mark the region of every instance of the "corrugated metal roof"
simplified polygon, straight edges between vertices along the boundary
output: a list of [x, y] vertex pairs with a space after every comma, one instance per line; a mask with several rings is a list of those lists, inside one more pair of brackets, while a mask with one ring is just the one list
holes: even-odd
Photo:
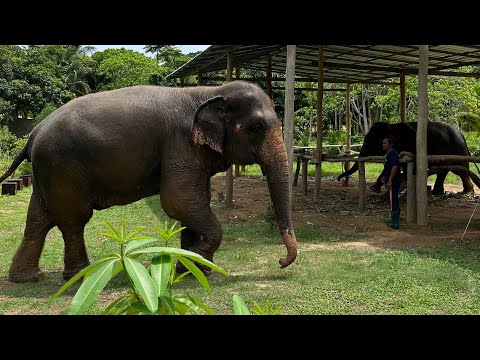
[[[403, 70], [406, 74], [418, 73], [418, 45], [324, 45], [324, 74], [325, 82], [347, 82], [381, 81], [394, 77], [398, 77]], [[250, 69], [265, 70], [267, 62], [266, 55], [272, 55], [272, 72], [284, 73], [286, 68], [286, 45], [213, 45], [167, 76], [170, 78], [183, 78], [193, 75], [226, 69], [227, 51], [233, 52], [233, 66]], [[480, 45], [429, 45], [429, 71], [436, 70], [451, 70], [467, 65], [480, 65]], [[295, 73], [297, 77], [308, 78], [315, 82], [317, 77], [318, 51], [319, 45], [297, 45]]]

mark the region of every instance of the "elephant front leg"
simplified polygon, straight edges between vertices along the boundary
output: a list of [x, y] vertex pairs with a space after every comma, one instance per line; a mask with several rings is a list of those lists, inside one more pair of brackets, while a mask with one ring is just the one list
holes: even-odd
[[[181, 231], [181, 248], [186, 250], [190, 250], [191, 247], [196, 243], [200, 241], [201, 237], [201, 236], [189, 228], [187, 227]], [[182, 223], [182, 227], [186, 226], [186, 225]]]
[[44, 244], [46, 235], [54, 224], [46, 210], [42, 205], [38, 193], [34, 190], [31, 197], [27, 215], [26, 225], [23, 239], [13, 259], [9, 272], [9, 280], [13, 282], [35, 282], [41, 279], [43, 275], [39, 267], [39, 260]]
[[[169, 217], [179, 220], [186, 229], [182, 230], [181, 237], [181, 248], [187, 250], [197, 253], [209, 261], [213, 261], [213, 255], [220, 245], [222, 237], [222, 231], [221, 226], [211, 208], [208, 199], [208, 191], [206, 186], [200, 186], [200, 183], [196, 187], [187, 189], [182, 188], [183, 191], [176, 191], [165, 186], [160, 190], [160, 196], [162, 207]], [[177, 272], [185, 272], [186, 269], [181, 264], [177, 264]], [[197, 264], [201, 268], [204, 273], [210, 272], [210, 268]]]

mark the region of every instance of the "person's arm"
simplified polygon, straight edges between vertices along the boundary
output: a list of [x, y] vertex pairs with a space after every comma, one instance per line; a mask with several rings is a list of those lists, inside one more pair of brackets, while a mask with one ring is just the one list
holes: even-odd
[[398, 165], [394, 165], [392, 168], [390, 175], [390, 176], [386, 185], [387, 189], [390, 189], [392, 185], [392, 182], [396, 175], [399, 169], [399, 167]]

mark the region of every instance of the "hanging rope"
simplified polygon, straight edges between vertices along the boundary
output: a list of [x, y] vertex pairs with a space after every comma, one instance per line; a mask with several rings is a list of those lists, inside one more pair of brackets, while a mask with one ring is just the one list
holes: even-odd
[[476, 205], [471, 215], [466, 227], [460, 240], [463, 240], [465, 234], [471, 221], [476, 209], [478, 205], [479, 200], [480, 202], [480, 196], [478, 200], [477, 199]]

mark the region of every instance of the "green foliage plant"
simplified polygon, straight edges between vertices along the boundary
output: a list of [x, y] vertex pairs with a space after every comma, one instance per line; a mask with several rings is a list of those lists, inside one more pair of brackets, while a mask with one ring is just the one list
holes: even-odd
[[[145, 227], [138, 227], [127, 234], [125, 222], [123, 219], [118, 230], [110, 222], [104, 222], [111, 232], [102, 232], [103, 235], [116, 241], [120, 246], [120, 252], [105, 255], [96, 262], [83, 269], [62, 286], [59, 291], [50, 297], [52, 301], [78, 280], [83, 278], [83, 282], [74, 297], [69, 309], [69, 314], [81, 314], [85, 312], [105, 287], [109, 281], [121, 272], [125, 272], [130, 288], [126, 294], [114, 300], [102, 313], [110, 315], [129, 314], [158, 314], [162, 315], [187, 314], [213, 314], [212, 310], [197, 298], [186, 294], [178, 294], [173, 292], [173, 285], [177, 283], [190, 273], [197, 279], [207, 292], [211, 291], [207, 278], [194, 262], [199, 263], [228, 276], [226, 271], [196, 253], [185, 250], [166, 246], [169, 240], [184, 228], [175, 229], [176, 223], [169, 227], [167, 221], [163, 226], [159, 226], [156, 231], [165, 242], [165, 246], [146, 246], [162, 240], [156, 238], [138, 235]], [[189, 271], [177, 276], [174, 264], [175, 259], [180, 261]], [[137, 259], [143, 255], [152, 256], [150, 266], [146, 267]]]
[[274, 308], [273, 310], [268, 299], [265, 303], [265, 308], [256, 302], [254, 302], [254, 306], [250, 311], [244, 301], [238, 294], [233, 295], [234, 315], [251, 315], [253, 311], [253, 313], [259, 315], [278, 315], [281, 307]]
[[[10, 166], [13, 161], [15, 157], [25, 146], [28, 140], [28, 135], [18, 138], [13, 134], [9, 130], [7, 126], [0, 126], [0, 174], [4, 173]], [[12, 177], [28, 174], [32, 172], [32, 168], [31, 163], [27, 162], [23, 162], [17, 170], [13, 173]]]

